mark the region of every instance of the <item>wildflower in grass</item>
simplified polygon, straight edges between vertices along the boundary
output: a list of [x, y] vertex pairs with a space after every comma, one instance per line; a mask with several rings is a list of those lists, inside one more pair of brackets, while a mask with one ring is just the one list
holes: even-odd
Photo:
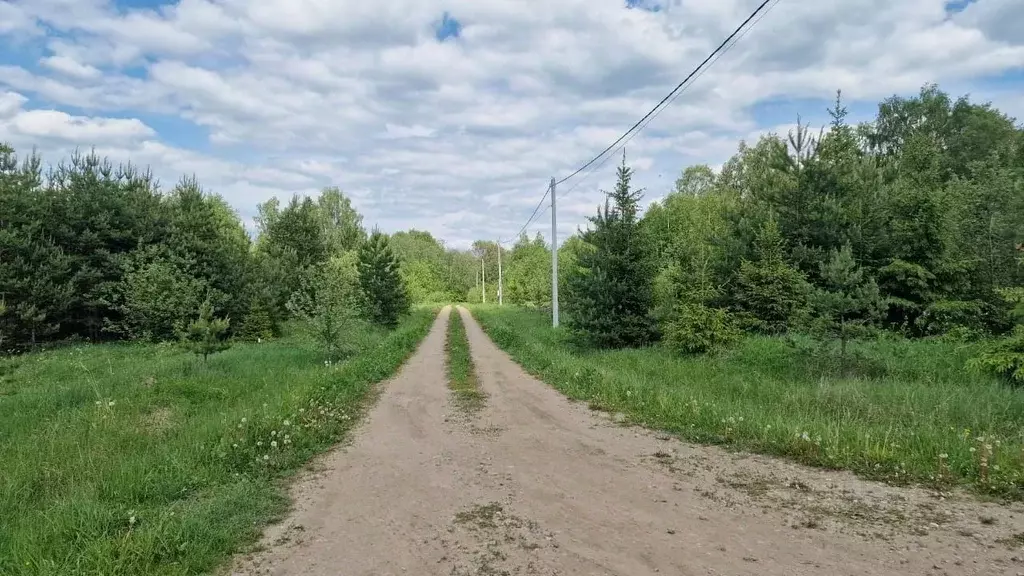
[[115, 404], [115, 402], [116, 401], [112, 400], [108, 402], [108, 407], [113, 407]]
[[809, 435], [805, 430], [800, 436], [800, 438], [804, 441], [810, 442], [812, 440], [811, 439]]
[[257, 441], [257, 447], [261, 447], [263, 444], [263, 442], [261, 441]]
[[277, 435], [277, 432], [276, 431], [272, 431], [271, 434], [272, 438], [273, 437]]
[[243, 424], [247, 422], [247, 418], [243, 417], [241, 420], [241, 424], [242, 422]]
[[237, 443], [233, 443], [232, 447], [234, 448], [238, 448], [238, 444]]
[[264, 455], [263, 458], [264, 462], [265, 461], [269, 460], [269, 455]]
[[276, 449], [278, 446], [278, 445], [277, 441], [271, 441], [270, 445], [271, 447]]
[[290, 426], [290, 421], [286, 419], [287, 420], [284, 420], [283, 424], [285, 427]]

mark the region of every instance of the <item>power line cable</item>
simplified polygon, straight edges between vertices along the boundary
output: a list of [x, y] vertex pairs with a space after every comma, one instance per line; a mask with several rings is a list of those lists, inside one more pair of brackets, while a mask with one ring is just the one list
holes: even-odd
[[740, 33], [742, 29], [756, 17], [772, 0], [763, 0], [759, 6], [711, 53], [653, 108], [616, 140], [596, 156], [569, 175], [557, 181], [555, 185], [563, 183], [572, 178], [593, 164], [623, 140], [661, 107], [708, 64], [730, 41]]
[[[578, 187], [595, 171], [601, 168], [612, 157], [607, 153], [617, 146], [622, 147], [649, 124], [657, 115], [689, 88], [695, 80], [701, 76], [750, 31], [780, 0], [765, 0], [692, 71], [649, 111], [617, 139], [596, 156], [567, 176], [559, 180], [555, 184], [561, 184], [581, 173], [600, 159], [600, 163], [562, 195], [568, 195]], [[550, 192], [550, 186], [545, 192], [530, 216], [515, 237], [517, 240], [537, 217], [547, 211], [551, 206], [539, 211]], [[747, 27], [752, 20], [752, 25]]]
[[[687, 90], [724, 55], [730, 50], [774, 8], [782, 0], [768, 0], [773, 2], [757, 19], [729, 44], [717, 54], [707, 67], [703, 68], [688, 84], [672, 96], [665, 105], [649, 116], [640, 127], [628, 135], [615, 150], [616, 153], [623, 148], [653, 120]], [[600, 163], [587, 173], [565, 192], [560, 195], [564, 197], [570, 194], [606, 163], [614, 155], [608, 154], [602, 159]]]
[[538, 216], [538, 212], [543, 204], [545, 200], [550, 192], [550, 187], [546, 189], [544, 194], [533, 211], [530, 217], [520, 230], [515, 236], [516, 239], [518, 239], [526, 229], [534, 220]]

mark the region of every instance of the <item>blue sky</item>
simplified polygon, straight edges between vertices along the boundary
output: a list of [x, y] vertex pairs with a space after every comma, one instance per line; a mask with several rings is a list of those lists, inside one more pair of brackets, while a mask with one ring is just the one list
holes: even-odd
[[[303, 0], [0, 0], [0, 138], [25, 151], [35, 147], [54, 163], [77, 149], [93, 147], [113, 160], [149, 165], [167, 187], [185, 174], [195, 174], [209, 191], [224, 195], [248, 224], [258, 202], [337, 185], [352, 197], [368, 223], [389, 230], [424, 228], [454, 245], [465, 246], [475, 238], [513, 235], [528, 217], [551, 176], [562, 177], [612, 141], [664, 95], [753, 9], [757, 0], [565, 0], [524, 9], [521, 0], [384, 0], [373, 2]], [[1017, 0], [820, 0], [781, 0], [756, 26], [626, 148], [650, 201], [665, 194], [681, 170], [694, 162], [718, 166], [734, 153], [739, 142], [792, 127], [798, 114], [813, 125], [826, 124], [836, 88], [842, 88], [852, 121], [870, 120], [881, 97], [915, 94], [924, 83], [934, 82], [955, 95], [968, 93], [1024, 119], [1024, 3]], [[562, 189], [576, 188], [560, 202], [560, 234], [569, 234], [591, 213], [614, 178], [614, 161]]]

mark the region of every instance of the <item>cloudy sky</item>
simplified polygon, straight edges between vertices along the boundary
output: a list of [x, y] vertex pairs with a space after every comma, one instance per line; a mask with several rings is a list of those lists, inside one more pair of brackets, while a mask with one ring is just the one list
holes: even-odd
[[[248, 225], [259, 202], [336, 184], [352, 198], [367, 223], [388, 230], [423, 228], [459, 247], [475, 239], [514, 235], [529, 216], [552, 176], [562, 178], [606, 146], [659, 100], [755, 8], [756, 0], [275, 0], [0, 0], [0, 138], [27, 152], [34, 145], [51, 163], [90, 146], [111, 159], [149, 165], [167, 188], [183, 174], [195, 174], [207, 189], [226, 197]], [[701, 162], [717, 165], [732, 155], [739, 140], [793, 124], [797, 113], [820, 125], [837, 87], [842, 89], [854, 120], [870, 118], [880, 97], [914, 93], [926, 82], [994, 104], [1020, 119], [1024, 112], [1024, 1], [1010, 0], [780, 0], [748, 34], [626, 147], [649, 201], [664, 195], [685, 165]], [[565, 183], [559, 206], [560, 234], [571, 233], [603, 198], [599, 189], [611, 187], [617, 157], [582, 180]], [[531, 230], [549, 228], [547, 214]]]

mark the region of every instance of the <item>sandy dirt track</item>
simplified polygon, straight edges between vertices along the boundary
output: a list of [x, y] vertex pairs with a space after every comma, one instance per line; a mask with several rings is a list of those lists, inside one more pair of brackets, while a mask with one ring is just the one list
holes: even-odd
[[[966, 496], [897, 488], [859, 480], [848, 474], [808, 469], [779, 460], [690, 445], [652, 432], [618, 425], [615, 418], [587, 410], [525, 373], [489, 340], [465, 310], [445, 308], [413, 358], [386, 387], [350, 444], [333, 451], [294, 486], [295, 509], [284, 522], [267, 530], [260, 551], [235, 559], [232, 574], [369, 576], [410, 575], [762, 575], [1024, 575], [1024, 552], [1007, 539], [1024, 531], [1024, 507], [979, 503]], [[461, 413], [446, 388], [444, 342], [449, 313], [462, 313], [486, 402], [478, 414]]]

